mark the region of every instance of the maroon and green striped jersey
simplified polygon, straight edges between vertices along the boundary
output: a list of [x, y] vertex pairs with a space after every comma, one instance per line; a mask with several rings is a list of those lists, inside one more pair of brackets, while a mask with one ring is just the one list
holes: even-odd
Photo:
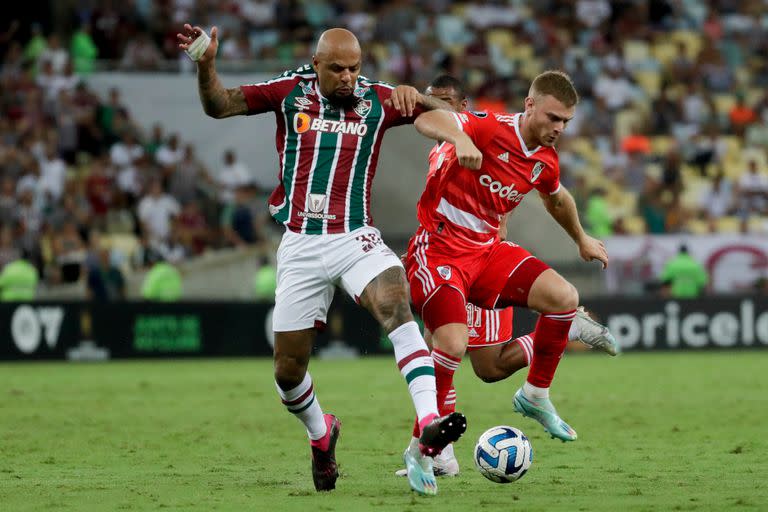
[[321, 94], [316, 73], [307, 65], [293, 71], [288, 71], [276, 78], [262, 83], [241, 86], [251, 115], [273, 111], [277, 120], [276, 143], [280, 163], [279, 184], [270, 196], [270, 211], [273, 217], [292, 231], [309, 234], [345, 233], [373, 223], [370, 213], [370, 193], [384, 132], [391, 127], [414, 122], [414, 117], [402, 117], [399, 112], [384, 102], [391, 96], [393, 86], [359, 76], [354, 93], [358, 100], [356, 107], [343, 110], [331, 105]]

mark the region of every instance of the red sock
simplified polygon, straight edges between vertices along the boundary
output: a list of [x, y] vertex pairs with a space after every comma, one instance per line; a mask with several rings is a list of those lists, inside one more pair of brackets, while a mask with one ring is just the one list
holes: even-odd
[[575, 310], [565, 312], [544, 314], [540, 316], [534, 332], [533, 355], [527, 380], [531, 385], [542, 388], [550, 388], [557, 367], [567, 344], [568, 331], [575, 315]]
[[449, 390], [453, 387], [453, 378], [454, 372], [458, 369], [461, 359], [449, 355], [435, 348], [432, 352], [432, 357], [434, 362], [437, 393], [437, 401], [440, 417], [450, 413], [445, 405]]

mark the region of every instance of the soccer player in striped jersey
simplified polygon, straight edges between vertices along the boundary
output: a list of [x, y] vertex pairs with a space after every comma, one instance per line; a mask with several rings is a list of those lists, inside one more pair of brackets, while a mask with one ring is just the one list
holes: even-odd
[[517, 206], [528, 191], [538, 189], [548, 211], [573, 238], [584, 260], [598, 260], [607, 266], [608, 258], [602, 243], [586, 234], [579, 223], [573, 199], [560, 184], [557, 154], [552, 147], [573, 115], [578, 96], [569, 78], [562, 72], [545, 72], [534, 80], [525, 103], [525, 112], [519, 114], [462, 112], [450, 114], [446, 112], [427, 113], [416, 122], [417, 131], [443, 143], [444, 154], [438, 158], [418, 205], [419, 229], [411, 241], [406, 265], [414, 304], [422, 313], [426, 325], [433, 333], [434, 354], [447, 364], [436, 366], [438, 401], [442, 406], [451, 387], [454, 368], [466, 349], [468, 336], [465, 307], [468, 301], [483, 308], [503, 309], [509, 306], [524, 306], [541, 313], [533, 338], [531, 367], [525, 384], [515, 395], [513, 404], [516, 410], [539, 421], [551, 435], [565, 441], [576, 440], [576, 432], [560, 418], [549, 398], [549, 388], [566, 344], [578, 303], [578, 294], [574, 287], [548, 266], [517, 245], [499, 238], [500, 220]]
[[312, 63], [268, 81], [229, 89], [223, 87], [216, 73], [217, 28], [213, 26], [209, 40], [202, 28], [184, 25], [184, 33], [178, 34], [179, 46], [197, 62], [199, 95], [205, 112], [215, 118], [273, 112], [277, 123], [276, 144], [280, 162], [279, 183], [269, 199], [270, 214], [287, 228], [277, 253], [278, 280], [273, 318], [276, 389], [287, 409], [305, 425], [311, 444], [313, 482], [318, 491], [334, 489], [338, 474], [335, 456], [335, 447], [341, 424], [335, 416], [322, 411], [307, 367], [317, 329], [323, 327], [336, 284], [342, 286], [357, 302], [370, 311], [389, 334], [399, 369], [408, 385], [420, 424], [420, 457], [406, 455], [409, 485], [418, 493], [432, 495], [438, 492], [430, 458], [461, 436], [466, 428], [466, 419], [458, 412], [441, 418], [438, 413], [433, 361], [410, 311], [405, 273], [399, 258], [384, 243], [370, 216], [370, 192], [384, 132], [391, 127], [412, 123], [423, 112], [448, 106], [407, 86], [395, 87], [360, 76], [361, 50], [356, 37], [346, 29], [328, 29], [319, 38]]

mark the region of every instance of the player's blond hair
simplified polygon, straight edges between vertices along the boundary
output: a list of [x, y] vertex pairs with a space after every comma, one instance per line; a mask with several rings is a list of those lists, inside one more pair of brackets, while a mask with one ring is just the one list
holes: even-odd
[[571, 107], [575, 105], [579, 102], [579, 97], [572, 80], [568, 74], [562, 71], [556, 70], [548, 70], [538, 75], [533, 81], [529, 90], [529, 96], [534, 98], [538, 96], [550, 95], [559, 101], [566, 107]]

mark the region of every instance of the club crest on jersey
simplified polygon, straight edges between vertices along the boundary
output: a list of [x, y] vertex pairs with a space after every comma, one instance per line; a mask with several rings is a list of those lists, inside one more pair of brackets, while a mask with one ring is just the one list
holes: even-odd
[[314, 95], [315, 93], [313, 86], [307, 82], [301, 81], [299, 85], [305, 95]]
[[371, 100], [366, 100], [360, 99], [357, 104], [354, 108], [354, 112], [361, 117], [366, 117], [371, 110], [372, 103]]
[[452, 271], [450, 266], [439, 266], [435, 269], [437, 270], [439, 275], [445, 280], [450, 280], [450, 279], [452, 275]]
[[323, 211], [325, 207], [326, 199], [326, 194], [320, 194], [310, 193], [308, 196], [308, 208], [311, 212], [318, 213]]
[[545, 167], [543, 162], [539, 161], [537, 161], [533, 168], [531, 176], [531, 181], [532, 183], [536, 181], [539, 177], [544, 168]]
[[370, 87], [359, 87], [354, 90], [354, 96], [359, 98], [363, 98], [365, 95], [370, 89]]
[[313, 101], [303, 96], [301, 97], [296, 97], [295, 100], [294, 106], [300, 110], [300, 111], [306, 109], [311, 105], [312, 102]]

